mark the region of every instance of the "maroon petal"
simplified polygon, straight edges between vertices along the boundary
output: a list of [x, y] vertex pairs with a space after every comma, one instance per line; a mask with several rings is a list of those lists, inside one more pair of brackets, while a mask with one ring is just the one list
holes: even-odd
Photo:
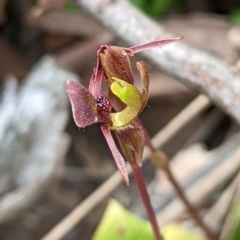
[[73, 115], [75, 122], [78, 127], [83, 128], [89, 125], [99, 122], [98, 114], [97, 112], [96, 105], [96, 101], [93, 96], [88, 90], [86, 87], [75, 81], [69, 80], [67, 83], [67, 92], [71, 103]]
[[96, 99], [101, 95], [102, 91], [102, 84], [103, 74], [104, 74], [102, 69], [98, 67], [95, 67], [93, 70], [93, 74], [90, 80], [89, 87], [89, 91], [91, 92], [95, 99]]
[[140, 124], [136, 121], [135, 120], [132, 124], [127, 127], [120, 129], [122, 128], [115, 130], [115, 133], [125, 157], [131, 165], [136, 164], [136, 163], [141, 166], [145, 140], [144, 136], [144, 132]]
[[115, 161], [118, 168], [123, 178], [127, 185], [129, 185], [129, 180], [126, 165], [124, 160], [121, 154], [117, 148], [115, 143], [111, 134], [110, 127], [110, 126], [106, 124], [102, 124], [104, 125], [101, 125], [101, 129], [104, 136], [110, 149]]
[[143, 61], [139, 61], [141, 62], [137, 62], [136, 66], [140, 74], [142, 85], [142, 95], [141, 93], [142, 101], [142, 107], [139, 113], [144, 109], [147, 103], [149, 96], [148, 92], [149, 90], [149, 74], [147, 66]]
[[124, 80], [129, 83], [133, 84], [134, 80], [132, 71], [128, 54], [126, 52], [124, 49], [116, 46], [108, 46], [104, 52], [104, 53], [100, 54], [101, 63], [103, 70], [104, 68], [105, 73], [108, 77], [109, 83], [113, 82], [111, 81], [112, 77], [118, 78]]
[[95, 99], [99, 97], [101, 95], [102, 89], [102, 81], [104, 73], [100, 62], [100, 53], [103, 53], [107, 47], [107, 45], [101, 45], [97, 52], [97, 58], [96, 67], [94, 67], [92, 76], [91, 77], [89, 87], [89, 91], [91, 92]]

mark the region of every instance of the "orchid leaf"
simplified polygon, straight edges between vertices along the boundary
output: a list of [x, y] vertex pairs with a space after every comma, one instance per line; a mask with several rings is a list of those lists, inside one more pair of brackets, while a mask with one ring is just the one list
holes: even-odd
[[[106, 210], [101, 221], [92, 238], [92, 240], [153, 240], [155, 239], [151, 229], [150, 224], [146, 221], [141, 219], [134, 215], [130, 212], [123, 208], [118, 202], [114, 200], [110, 200]], [[193, 233], [187, 231], [175, 224], [171, 224], [163, 226], [162, 231], [165, 240], [205, 240], [204, 238], [197, 235]]]
[[194, 233], [186, 230], [180, 227], [179, 225], [175, 224], [171, 223], [173, 224], [170, 224], [163, 226], [162, 231], [165, 240], [206, 240], [205, 238]]
[[126, 210], [115, 200], [111, 200], [108, 205], [100, 224], [97, 229], [93, 236], [92, 240], [154, 240], [154, 235], [153, 235], [151, 227], [149, 223], [145, 221], [140, 219], [132, 214]]

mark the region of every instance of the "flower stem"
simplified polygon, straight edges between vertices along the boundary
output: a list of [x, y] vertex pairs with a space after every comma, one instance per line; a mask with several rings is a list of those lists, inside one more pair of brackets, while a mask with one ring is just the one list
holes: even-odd
[[168, 161], [166, 157], [163, 153], [156, 150], [152, 153], [151, 158], [152, 162], [157, 166], [162, 168], [175, 190], [181, 200], [185, 205], [191, 215], [196, 222], [210, 240], [218, 240], [218, 236], [206, 225], [201, 217], [195, 208], [190, 202], [181, 187], [176, 179], [173, 174], [169, 165]]
[[148, 215], [149, 220], [151, 224], [155, 238], [157, 240], [164, 240], [164, 239], [160, 232], [160, 227], [158, 226], [154, 211], [153, 210], [150, 200], [149, 195], [146, 188], [143, 178], [141, 169], [140, 169], [139, 165], [135, 164], [133, 164], [131, 165], [133, 173], [133, 174], [139, 190], [142, 200]]

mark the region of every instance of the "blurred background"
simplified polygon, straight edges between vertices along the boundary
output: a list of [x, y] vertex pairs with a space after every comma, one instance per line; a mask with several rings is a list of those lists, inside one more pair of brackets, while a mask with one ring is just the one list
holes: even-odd
[[[0, 142], [0, 240], [22, 239], [27, 240], [40, 239], [78, 204], [90, 194], [117, 169], [98, 126], [92, 126], [83, 130], [77, 128], [72, 118], [70, 106], [66, 94], [66, 83], [68, 79], [75, 79], [87, 86], [96, 60], [96, 51], [101, 44], [109, 44], [127, 46], [127, 44], [117, 37], [79, 7], [78, 2], [67, 0], [0, 0]], [[128, 0], [137, 8], [154, 21], [160, 23], [168, 32], [185, 37], [185, 43], [208, 53], [232, 66], [237, 66], [240, 55], [240, 1], [234, 0]], [[204, 179], [213, 167], [208, 161], [203, 161], [204, 155], [209, 159], [212, 155], [222, 156], [232, 152], [238, 144], [239, 139], [232, 145], [224, 145], [230, 137], [237, 133], [239, 128], [228, 116], [215, 106], [208, 106], [206, 110], [189, 123], [162, 148], [171, 159], [180, 153], [184, 154], [181, 159], [199, 159], [202, 165], [196, 168], [194, 173], [186, 171], [184, 178], [186, 189], [188, 181], [193, 182], [192, 177]], [[141, 119], [152, 137], [200, 93], [193, 89], [189, 88], [149, 64], [151, 75], [150, 96], [149, 105], [141, 115]], [[67, 240], [86, 240], [90, 239], [100, 219], [107, 202], [105, 199], [63, 238]], [[148, 162], [142, 167], [156, 211], [161, 212], [166, 203], [175, 197], [170, 193], [156, 191], [157, 182], [161, 180], [157, 170]], [[145, 217], [134, 182], [132, 180], [129, 189], [123, 183], [110, 195], [140, 216]], [[207, 210], [213, 206], [227, 187], [237, 171], [226, 171], [223, 179], [211, 178], [216, 185], [198, 206]], [[180, 161], [179, 166], [188, 167], [191, 162]], [[158, 198], [166, 194], [163, 202], [159, 203]], [[142, 59], [139, 55], [133, 61]]]

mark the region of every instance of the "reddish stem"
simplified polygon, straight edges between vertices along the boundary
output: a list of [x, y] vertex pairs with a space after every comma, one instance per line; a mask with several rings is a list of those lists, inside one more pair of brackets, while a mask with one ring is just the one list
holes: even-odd
[[178, 182], [175, 178], [168, 164], [166, 164], [165, 169], [164, 169], [167, 176], [170, 181], [175, 189], [179, 197], [185, 205], [189, 211], [193, 218], [199, 226], [205, 233], [208, 238], [212, 240], [218, 240], [218, 236], [207, 226], [201, 217], [198, 212], [195, 208], [190, 202], [184, 193], [180, 186]]
[[150, 158], [153, 163], [154, 164], [159, 167], [164, 171], [175, 190], [178, 195], [180, 199], [184, 204], [193, 218], [209, 239], [214, 240], [218, 240], [218, 237], [215, 232], [212, 231], [205, 223], [193, 205], [192, 205], [182, 189], [180, 185], [173, 174], [169, 165], [168, 161], [169, 160], [165, 157], [162, 158], [161, 154], [155, 154], [153, 153], [158, 153], [157, 149], [153, 146], [151, 139], [148, 133], [145, 129], [141, 122], [139, 121], [140, 125], [141, 124], [144, 131], [145, 137], [145, 143], [150, 149], [154, 155], [156, 161], [155, 161], [151, 158]]
[[132, 164], [134, 165], [131, 165], [134, 177], [138, 187], [141, 197], [142, 200], [148, 215], [149, 220], [151, 224], [154, 234], [156, 240], [164, 240], [164, 239], [160, 232], [160, 227], [158, 226], [154, 211], [153, 210], [150, 200], [149, 195], [147, 191], [146, 186], [143, 179], [142, 172], [140, 168], [137, 164]]

